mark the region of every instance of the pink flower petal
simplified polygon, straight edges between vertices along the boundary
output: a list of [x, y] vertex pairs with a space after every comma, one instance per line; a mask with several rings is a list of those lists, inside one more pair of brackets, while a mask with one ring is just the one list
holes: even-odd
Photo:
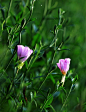
[[29, 48], [30, 47], [25, 47], [22, 45], [17, 45], [17, 54], [19, 58], [21, 61], [22, 62], [26, 61], [30, 56], [33, 52], [34, 51]]
[[60, 70], [63, 71], [64, 69], [64, 59], [61, 59], [59, 60], [60, 64]]
[[21, 53], [24, 46], [22, 45], [17, 45], [17, 54], [19, 58], [21, 57]]
[[65, 58], [65, 60], [69, 65], [71, 60], [70, 58]]
[[68, 58], [64, 58], [66, 59], [60, 59], [58, 64], [57, 62], [57, 65], [62, 73], [63, 75], [67, 75], [66, 74], [69, 69], [70, 61], [72, 59]]
[[60, 69], [60, 63], [57, 63], [58, 68]]
[[69, 70], [70, 60], [69, 58], [66, 58], [64, 64], [64, 71], [68, 72], [67, 71]]

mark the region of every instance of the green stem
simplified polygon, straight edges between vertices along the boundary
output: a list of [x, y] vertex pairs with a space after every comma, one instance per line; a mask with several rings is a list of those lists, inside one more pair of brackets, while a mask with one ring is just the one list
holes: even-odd
[[[40, 49], [38, 50], [36, 57], [34, 58], [33, 62], [31, 63], [32, 60], [33, 59], [33, 57], [30, 59], [29, 64], [27, 68], [28, 69], [27, 72], [29, 72], [30, 69], [35, 61], [35, 62], [38, 56], [39, 53], [39, 54], [42, 47], [40, 47]], [[31, 64], [31, 65], [30, 64]], [[29, 67], [30, 66], [30, 67]]]
[[8, 18], [9, 18], [9, 13], [11, 8], [12, 2], [12, 0], [10, 0], [8, 11], [6, 21], [5, 19], [6, 23]]
[[73, 84], [72, 84], [68, 94], [65, 100], [61, 109], [62, 112], [63, 108], [65, 105], [70, 94], [72, 89]]
[[54, 112], [56, 112], [52, 105], [50, 105], [50, 106], [53, 111]]
[[49, 73], [48, 73], [46, 77], [39, 88], [39, 91], [43, 85], [48, 77], [54, 70], [53, 70]]
[[19, 44], [21, 44], [21, 33], [20, 31], [19, 40]]
[[52, 65], [53, 64], [56, 52], [56, 44], [57, 40], [56, 40], [58, 32], [58, 31], [57, 29], [55, 36], [55, 42], [54, 51], [55, 49], [52, 61]]
[[9, 66], [14, 56], [15, 56], [16, 50], [15, 50], [9, 62], [4, 70], [5, 71], [1, 74], [3, 75], [5, 73]]
[[[30, 10], [30, 14], [29, 17], [26, 22], [21, 29], [19, 29], [21, 26], [19, 25], [17, 26], [17, 28], [15, 29], [14, 34], [22, 31], [23, 29], [28, 23], [30, 20], [33, 12], [33, 9]], [[34, 0], [32, 6], [34, 6], [34, 3], [35, 1]], [[18, 30], [19, 29], [19, 30]]]
[[[57, 90], [55, 90], [52, 94], [46, 101], [41, 110], [41, 112], [42, 112], [46, 104], [51, 97], [58, 91], [59, 87], [60, 84], [59, 83]], [[50, 106], [51, 106], [51, 105], [50, 104]]]

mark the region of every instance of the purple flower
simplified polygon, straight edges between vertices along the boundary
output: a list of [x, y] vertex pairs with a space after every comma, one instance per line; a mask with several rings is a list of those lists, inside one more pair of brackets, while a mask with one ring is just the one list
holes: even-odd
[[34, 51], [29, 48], [30, 47], [25, 47], [22, 45], [17, 45], [17, 52], [18, 58], [19, 58], [21, 62], [25, 62], [30, 56], [33, 52]]
[[64, 76], [65, 74], [66, 76], [68, 69], [69, 71], [70, 60], [72, 59], [68, 58], [64, 58], [66, 59], [60, 59], [58, 64], [57, 62], [57, 65]]

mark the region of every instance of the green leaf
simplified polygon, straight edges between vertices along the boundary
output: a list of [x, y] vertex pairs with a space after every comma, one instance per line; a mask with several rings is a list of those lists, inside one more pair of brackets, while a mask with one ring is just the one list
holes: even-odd
[[77, 101], [79, 104], [80, 100], [79, 97], [77, 97]]
[[38, 32], [36, 35], [34, 35], [32, 43], [32, 46], [36, 46], [34, 45], [38, 42], [40, 42], [41, 38], [41, 36]]
[[53, 76], [51, 74], [50, 77], [53, 83], [55, 84], [55, 80]]
[[4, 11], [5, 10], [1, 9], [1, 14], [2, 12], [3, 19], [5, 19], [5, 16]]
[[25, 62], [25, 64], [26, 70], [28, 68], [28, 64], [26, 60]]
[[62, 24], [61, 24], [57, 26], [57, 29], [61, 29], [62, 28]]
[[76, 75], [74, 79], [72, 81], [73, 85], [78, 79], [78, 75]]
[[21, 20], [23, 13], [22, 11], [18, 13], [16, 17], [16, 21], [19, 21], [20, 18]]
[[53, 99], [52, 93], [48, 98], [46, 102], [45, 100], [45, 103], [44, 108], [46, 108], [52, 103]]
[[26, 25], [26, 20], [24, 18], [21, 22], [21, 28], [24, 27], [25, 23]]

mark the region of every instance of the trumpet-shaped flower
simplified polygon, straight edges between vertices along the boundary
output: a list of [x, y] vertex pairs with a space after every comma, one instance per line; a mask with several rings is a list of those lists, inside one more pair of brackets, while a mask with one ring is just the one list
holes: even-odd
[[25, 47], [22, 45], [17, 45], [17, 53], [18, 57], [22, 63], [26, 61], [30, 56], [33, 52], [34, 51], [29, 48], [30, 47]]
[[69, 71], [70, 60], [72, 59], [68, 58], [64, 58], [66, 59], [60, 59], [58, 64], [57, 62], [57, 65], [62, 73], [63, 75], [61, 81], [63, 87], [65, 80], [65, 79], [68, 69]]
[[66, 59], [60, 59], [58, 64], [57, 62], [57, 65], [64, 76], [65, 74], [66, 76], [68, 69], [69, 71], [70, 60], [72, 59], [68, 58], [64, 58]]

